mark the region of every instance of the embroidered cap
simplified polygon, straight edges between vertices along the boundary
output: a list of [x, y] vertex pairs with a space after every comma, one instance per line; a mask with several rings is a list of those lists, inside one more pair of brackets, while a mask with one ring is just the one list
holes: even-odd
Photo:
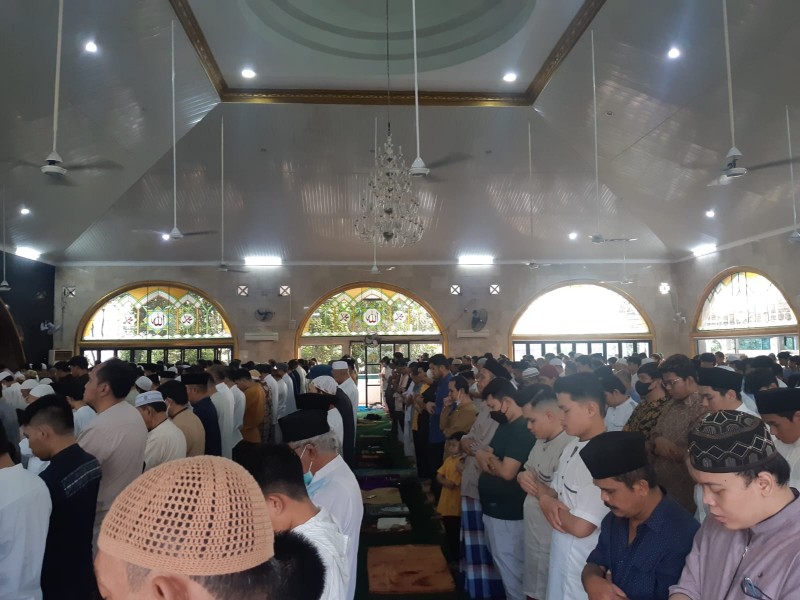
[[689, 446], [688, 450], [691, 464], [696, 470], [712, 473], [733, 473], [755, 468], [764, 464], [777, 452], [767, 427], [761, 419], [745, 412], [724, 410], [707, 414], [689, 433]]

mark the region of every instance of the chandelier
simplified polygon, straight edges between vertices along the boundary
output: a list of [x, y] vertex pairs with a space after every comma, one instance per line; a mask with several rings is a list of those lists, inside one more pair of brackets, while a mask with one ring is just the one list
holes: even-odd
[[400, 146], [396, 150], [392, 140], [391, 123], [388, 119], [388, 111], [391, 104], [391, 91], [389, 67], [389, 4], [386, 0], [386, 65], [387, 87], [387, 138], [382, 147], [377, 148], [377, 124], [376, 133], [375, 164], [369, 179], [367, 192], [360, 202], [361, 213], [355, 220], [356, 234], [361, 240], [375, 245], [380, 244], [386, 246], [401, 247], [417, 243], [422, 237], [425, 228], [419, 215], [419, 203], [412, 190], [411, 175], [402, 154]]
[[412, 190], [411, 176], [404, 160], [401, 148], [395, 149], [389, 127], [386, 141], [376, 154], [375, 165], [368, 183], [368, 189], [360, 204], [362, 214], [356, 218], [355, 227], [358, 237], [365, 242], [397, 247], [407, 246], [418, 242], [425, 231], [419, 214], [419, 203]]

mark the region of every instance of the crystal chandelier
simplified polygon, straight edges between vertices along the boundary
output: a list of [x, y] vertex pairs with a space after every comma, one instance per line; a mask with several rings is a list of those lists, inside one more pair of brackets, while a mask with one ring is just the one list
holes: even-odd
[[[401, 247], [417, 243], [422, 237], [425, 228], [419, 215], [419, 203], [412, 190], [411, 175], [403, 157], [401, 147], [396, 149], [392, 141], [391, 122], [388, 121], [387, 138], [382, 147], [377, 148], [377, 130], [376, 135], [375, 164], [368, 183], [368, 190], [360, 203], [361, 213], [355, 220], [356, 235], [362, 240], [375, 245], [380, 244], [386, 246]], [[387, 87], [387, 113], [391, 103], [389, 69], [389, 4], [386, 0], [386, 65]]]
[[413, 192], [410, 174], [403, 157], [401, 148], [395, 149], [389, 128], [386, 141], [376, 154], [375, 165], [369, 180], [367, 193], [361, 200], [361, 215], [356, 218], [355, 226], [358, 237], [366, 242], [398, 247], [414, 244], [420, 240], [424, 232], [422, 221], [418, 215], [419, 203]]

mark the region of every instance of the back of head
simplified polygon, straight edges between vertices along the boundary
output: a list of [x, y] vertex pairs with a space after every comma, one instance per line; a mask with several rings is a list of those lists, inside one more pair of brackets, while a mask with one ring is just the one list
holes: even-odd
[[133, 386], [137, 378], [137, 371], [127, 363], [116, 358], [112, 358], [103, 362], [94, 368], [94, 374], [98, 384], [108, 384], [114, 397], [119, 400], [125, 399]]
[[769, 356], [761, 355], [749, 359], [749, 367], [752, 369], [772, 369], [774, 362]]
[[242, 464], [257, 482], [264, 495], [275, 494], [280, 494], [296, 501], [301, 501], [308, 498], [307, 491], [304, 483], [302, 463], [295, 451], [285, 444], [277, 445], [260, 444], [249, 449], [242, 460]]
[[509, 380], [501, 377], [497, 377], [491, 380], [484, 388], [482, 394], [483, 399], [487, 399], [490, 395], [497, 400], [502, 400], [505, 398], [513, 398], [515, 394], [516, 390]]
[[600, 379], [604, 389], [607, 393], [613, 394], [615, 391], [621, 394], [626, 394], [627, 390], [625, 386], [621, 380], [617, 377], [613, 375], [606, 375]]
[[307, 538], [290, 530], [275, 534], [274, 543], [275, 556], [268, 564], [268, 593], [265, 597], [271, 599], [317, 599], [322, 596], [325, 578], [325, 567], [317, 550]]
[[158, 390], [160, 392], [164, 399], [168, 399], [179, 405], [184, 405], [188, 404], [188, 397], [185, 385], [181, 382], [171, 380], [173, 381], [168, 381], [161, 385]]
[[601, 415], [605, 416], [606, 406], [604, 389], [597, 377], [592, 374], [586, 373], [579, 373], [577, 374], [568, 376], [557, 379], [554, 384], [553, 389], [556, 394], [568, 394], [574, 402], [594, 402], [599, 405]]
[[21, 415], [19, 426], [29, 426], [34, 427], [44, 425], [48, 426], [58, 435], [71, 435], [74, 430], [74, 423], [72, 409], [64, 396], [59, 394], [51, 394], [40, 398], [35, 402], [28, 405]]
[[217, 384], [223, 381], [226, 377], [227, 372], [227, 368], [221, 365], [214, 365], [208, 369], [208, 372], [211, 377], [212, 381]]
[[772, 369], [766, 369], [762, 368], [752, 370], [744, 376], [744, 391], [751, 395], [762, 389], [768, 388], [773, 385], [778, 386], [778, 381]]
[[662, 376], [668, 373], [672, 373], [683, 379], [690, 377], [697, 381], [697, 372], [694, 364], [688, 356], [681, 354], [673, 354], [667, 358], [659, 365], [658, 369]]

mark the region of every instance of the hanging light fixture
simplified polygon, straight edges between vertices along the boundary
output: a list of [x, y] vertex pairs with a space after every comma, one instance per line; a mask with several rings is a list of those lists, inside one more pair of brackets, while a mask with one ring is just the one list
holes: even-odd
[[3, 249], [2, 260], [3, 274], [2, 281], [0, 281], [0, 292], [6, 292], [12, 290], [6, 278], [6, 203], [5, 188], [3, 188], [2, 193], [3, 193], [2, 202], [2, 229]]
[[367, 193], [361, 201], [362, 214], [357, 217], [355, 223], [356, 234], [363, 241], [373, 244], [400, 247], [414, 244], [420, 240], [424, 232], [422, 221], [418, 215], [419, 203], [412, 190], [411, 176], [407, 167], [400, 147], [395, 148], [392, 140], [391, 125], [388, 113], [391, 102], [389, 60], [389, 6], [386, 0], [387, 133], [387, 139], [381, 147], [377, 147], [377, 131], [375, 146], [375, 164], [369, 180]]

